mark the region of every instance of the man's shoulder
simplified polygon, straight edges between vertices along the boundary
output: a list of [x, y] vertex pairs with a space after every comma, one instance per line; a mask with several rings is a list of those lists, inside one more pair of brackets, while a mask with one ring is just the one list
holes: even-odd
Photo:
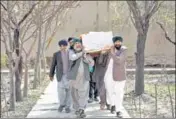
[[62, 51], [58, 50], [60, 51], [55, 52], [54, 55], [56, 55], [60, 53]]

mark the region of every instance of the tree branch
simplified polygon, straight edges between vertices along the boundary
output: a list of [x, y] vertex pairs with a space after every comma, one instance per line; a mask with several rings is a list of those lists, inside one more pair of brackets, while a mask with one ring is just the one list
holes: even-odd
[[12, 28], [10, 29], [14, 30], [16, 28], [11, 27], [11, 25], [9, 24], [8, 23], [2, 16], [2, 21], [4, 22]]
[[20, 24], [23, 23], [26, 18], [31, 14], [37, 4], [39, 4], [39, 2], [37, 2], [37, 3], [33, 5], [31, 9], [25, 14], [23, 18], [19, 21], [18, 26], [22, 25]]
[[28, 32], [26, 32], [32, 28], [34, 27], [30, 27], [32, 24], [32, 19], [30, 22], [25, 24], [21, 29], [21, 31], [24, 31], [20, 33], [23, 35], [19, 35], [22, 37], [19, 37], [23, 40], [25, 36]]
[[168, 35], [165, 29], [161, 23], [157, 22], [156, 22], [161, 28], [164, 32], [165, 34], [165, 38], [170, 42], [175, 45], [176, 45], [176, 42], [173, 42], [169, 36]]
[[3, 37], [4, 41], [5, 48], [7, 53], [11, 50], [9, 49], [7, 44], [7, 40], [5, 36], [4, 30], [2, 28], [1, 31], [2, 29], [1, 36]]
[[7, 9], [2, 3], [1, 1], [0, 3], [1, 5], [6, 12], [7, 10]]
[[[160, 6], [161, 6], [164, 1], [162, 1], [159, 3], [158, 4], [159, 1], [155, 1], [155, 4], [154, 2], [153, 6], [150, 7], [145, 16], [144, 16], [146, 21], [150, 19], [158, 10]], [[151, 4], [152, 4], [152, 3], [151, 2]]]
[[142, 24], [143, 19], [142, 19], [140, 11], [138, 6], [137, 5], [136, 1], [126, 1], [129, 7], [129, 8], [133, 14], [133, 15], [135, 22], [135, 28], [138, 28], [136, 29], [139, 33], [140, 31], [143, 35], [143, 22]]
[[25, 55], [27, 55], [27, 53], [23, 45], [22, 47], [23, 52], [24, 50]]
[[31, 54], [33, 47], [34, 47], [37, 40], [35, 38], [34, 41], [33, 41], [31, 46], [28, 52], [27, 53], [27, 57]]
[[[0, 2], [1, 5], [6, 12], [8, 12], [7, 8], [1, 3], [3, 2]], [[12, 17], [10, 17], [11, 22], [16, 26], [16, 24]]]
[[37, 27], [30, 36], [23, 41], [22, 42], [24, 43], [29, 40], [33, 35], [34, 37], [34, 35], [38, 29], [38, 27]]

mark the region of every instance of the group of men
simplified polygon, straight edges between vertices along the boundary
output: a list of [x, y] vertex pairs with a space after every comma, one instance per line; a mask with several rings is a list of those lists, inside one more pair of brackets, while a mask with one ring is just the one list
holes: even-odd
[[98, 102], [98, 95], [100, 98], [100, 109], [103, 110], [107, 107], [107, 109], [111, 111], [111, 113], [116, 113], [116, 117], [122, 117], [122, 113], [121, 111], [123, 106], [122, 105], [124, 92], [123, 92], [125, 84], [126, 78], [125, 64], [126, 62], [126, 54], [127, 48], [122, 45], [123, 39], [121, 36], [113, 36], [112, 40], [114, 44], [110, 48], [109, 46], [105, 47], [98, 53], [89, 53], [85, 51], [82, 42], [82, 38], [77, 38], [71, 37], [66, 40], [60, 40], [58, 44], [60, 50], [53, 54], [53, 58], [49, 75], [52, 82], [56, 70], [57, 83], [58, 93], [58, 97], [60, 104], [58, 110], [60, 113], [65, 109], [66, 114], [71, 112], [71, 108], [72, 106], [78, 118], [82, 118], [86, 117], [85, 110], [87, 106], [87, 103], [90, 103], [94, 101]]

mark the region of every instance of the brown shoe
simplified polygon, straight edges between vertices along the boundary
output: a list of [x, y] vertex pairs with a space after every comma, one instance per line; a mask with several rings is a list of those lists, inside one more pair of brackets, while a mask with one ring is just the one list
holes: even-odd
[[105, 105], [104, 104], [100, 104], [100, 110], [104, 110], [105, 109]]

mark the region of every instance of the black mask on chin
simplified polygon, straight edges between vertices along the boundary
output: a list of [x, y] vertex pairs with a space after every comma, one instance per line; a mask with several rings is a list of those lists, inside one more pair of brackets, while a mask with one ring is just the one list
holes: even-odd
[[116, 46], [114, 47], [118, 50], [120, 50], [121, 46], [122, 45], [118, 46]]

